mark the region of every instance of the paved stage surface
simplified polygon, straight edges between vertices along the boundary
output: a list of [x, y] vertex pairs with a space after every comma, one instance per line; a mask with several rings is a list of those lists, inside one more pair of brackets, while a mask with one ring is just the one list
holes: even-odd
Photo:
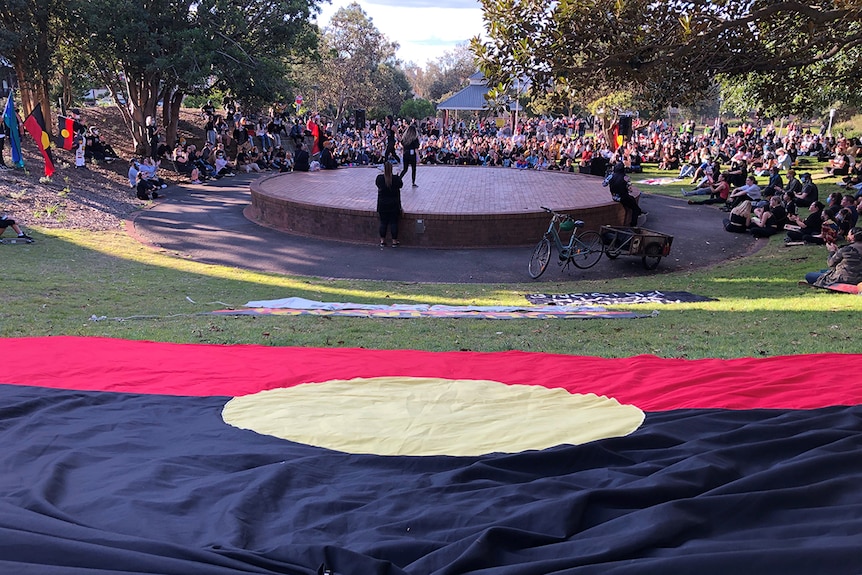
[[[404, 211], [411, 214], [457, 214], [461, 215], [518, 214], [537, 211], [538, 206], [591, 208], [608, 204], [610, 200], [608, 189], [599, 185], [601, 180], [594, 176], [546, 171], [445, 166], [419, 166], [417, 170], [418, 188], [412, 188], [410, 171], [404, 175], [404, 185], [401, 196]], [[382, 173], [375, 165], [313, 172], [295, 172], [287, 176], [276, 174], [262, 178], [257, 185], [261, 192], [271, 197], [344, 210], [376, 211], [377, 191], [374, 183], [377, 176]], [[398, 173], [402, 166], [396, 165], [393, 172]], [[367, 182], [365, 186], [357, 186], [357, 181]]]
[[[165, 190], [165, 198], [139, 214], [134, 220], [132, 233], [144, 242], [201, 262], [275, 273], [331, 278], [418, 282], [469, 283], [536, 283], [638, 277], [697, 269], [751, 253], [760, 241], [746, 234], [734, 234], [723, 231], [721, 220], [726, 215], [713, 206], [690, 206], [682, 200], [650, 195], [648, 187], [642, 188], [641, 207], [650, 213], [644, 227], [675, 236], [670, 256], [663, 258], [656, 271], [644, 270], [640, 257], [624, 256], [614, 261], [604, 257], [594, 268], [583, 270], [571, 266], [563, 272], [553, 259], [547, 271], [539, 280], [531, 280], [526, 269], [533, 248], [430, 249], [403, 245], [397, 249], [370, 244], [322, 240], [292, 235], [256, 225], [243, 215], [244, 208], [250, 204], [249, 182], [256, 176], [236, 176], [201, 185], [172, 186]], [[421, 187], [422, 169], [420, 165], [418, 180]]]

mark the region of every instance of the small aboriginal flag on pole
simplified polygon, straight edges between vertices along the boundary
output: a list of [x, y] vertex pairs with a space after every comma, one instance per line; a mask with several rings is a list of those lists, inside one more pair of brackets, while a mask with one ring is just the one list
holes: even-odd
[[55, 170], [53, 162], [50, 153], [51, 142], [50, 137], [46, 130], [46, 125], [40, 102], [33, 110], [24, 122], [24, 126], [36, 142], [39, 149], [43, 156], [45, 164], [45, 175], [50, 178]]
[[75, 121], [73, 118], [64, 116], [58, 116], [58, 135], [56, 139], [57, 145], [62, 148], [68, 150], [74, 149]]

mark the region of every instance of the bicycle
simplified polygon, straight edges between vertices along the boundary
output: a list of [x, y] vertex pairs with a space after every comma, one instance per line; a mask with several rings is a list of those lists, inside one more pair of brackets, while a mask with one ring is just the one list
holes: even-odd
[[[543, 210], [552, 214], [549, 226], [543, 237], [533, 250], [528, 269], [530, 276], [534, 279], [539, 278], [545, 271], [550, 261], [552, 246], [552, 241], [558, 252], [559, 258], [558, 264], [565, 269], [570, 263], [581, 269], [587, 269], [597, 264], [604, 252], [604, 247], [600, 234], [594, 231], [577, 231], [585, 225], [583, 221], [573, 219], [570, 215], [558, 213], [542, 205]], [[572, 233], [567, 244], [563, 244], [559, 231]]]

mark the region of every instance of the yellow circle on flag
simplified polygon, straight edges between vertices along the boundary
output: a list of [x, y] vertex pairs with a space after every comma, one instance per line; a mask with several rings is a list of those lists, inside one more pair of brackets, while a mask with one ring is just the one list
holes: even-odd
[[41, 141], [43, 150], [44, 149], [48, 149], [51, 145], [50, 137], [49, 137], [47, 133], [43, 131], [41, 135]]
[[61, 131], [61, 134], [64, 139], [69, 137], [70, 136], [70, 132], [65, 128], [64, 127]]
[[229, 425], [292, 441], [354, 454], [426, 456], [438, 455], [475, 456], [492, 453], [517, 453], [528, 450], [539, 450], [563, 444], [581, 444], [597, 440], [628, 435], [640, 427], [645, 416], [637, 406], [621, 404], [614, 399], [593, 394], [573, 394], [564, 389], [551, 389], [535, 385], [511, 385], [487, 380], [451, 380], [439, 378], [380, 377], [374, 378], [330, 381], [269, 390], [231, 399], [224, 407], [222, 417]]

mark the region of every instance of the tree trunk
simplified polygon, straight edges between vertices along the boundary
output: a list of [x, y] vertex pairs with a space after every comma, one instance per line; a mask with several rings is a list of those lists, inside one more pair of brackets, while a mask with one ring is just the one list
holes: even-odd
[[162, 124], [165, 129], [165, 136], [167, 145], [174, 148], [178, 140], [178, 125], [181, 106], [184, 95], [183, 91], [174, 87], [165, 86], [162, 92]]
[[[126, 69], [124, 73], [125, 84], [121, 86], [118, 82], [119, 74], [102, 73], [101, 76], [105, 82], [122, 114], [124, 122], [129, 132], [137, 154], [142, 155], [147, 154], [149, 147], [146, 126], [147, 117], [157, 118], [157, 112], [160, 81], [160, 76], [156, 73], [139, 73]], [[125, 105], [120, 102], [120, 92], [125, 92], [127, 99]]]
[[[42, 112], [46, 124], [45, 128], [48, 133], [52, 133], [52, 116], [47, 82], [37, 80], [44, 75], [37, 72], [28, 71], [23, 55], [19, 54], [16, 58], [15, 69], [18, 83], [21, 106], [17, 111], [22, 122], [27, 118], [37, 105], [41, 104]], [[35, 82], [32, 78], [36, 78]]]

